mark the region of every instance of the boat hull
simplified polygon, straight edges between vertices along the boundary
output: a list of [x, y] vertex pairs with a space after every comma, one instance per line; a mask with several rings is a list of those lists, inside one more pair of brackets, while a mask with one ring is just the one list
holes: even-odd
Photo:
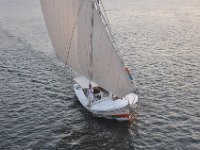
[[137, 95], [133, 93], [129, 94], [123, 98], [114, 100], [110, 97], [105, 97], [100, 100], [94, 101], [91, 106], [88, 106], [89, 101], [82, 88], [77, 84], [74, 85], [74, 90], [77, 97], [82, 106], [90, 112], [97, 117], [104, 117], [110, 119], [115, 119], [121, 121], [129, 120], [130, 109], [133, 108], [138, 100], [138, 96]]

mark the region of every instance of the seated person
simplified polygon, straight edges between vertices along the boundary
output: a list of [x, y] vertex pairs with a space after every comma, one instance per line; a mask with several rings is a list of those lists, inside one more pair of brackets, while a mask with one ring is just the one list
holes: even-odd
[[93, 90], [94, 90], [94, 94], [96, 94], [100, 93], [100, 91], [98, 87], [94, 87]]
[[112, 98], [114, 101], [121, 98], [118, 98], [120, 97], [113, 95], [115, 94], [112, 94]]
[[101, 99], [101, 93], [99, 89], [99, 87], [95, 87], [93, 88], [94, 92], [94, 95], [99, 99]]

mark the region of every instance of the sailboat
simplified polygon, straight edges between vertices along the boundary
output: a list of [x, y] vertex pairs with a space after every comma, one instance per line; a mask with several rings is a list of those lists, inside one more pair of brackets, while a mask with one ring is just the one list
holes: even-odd
[[[73, 87], [76, 95], [82, 106], [94, 115], [98, 117], [105, 117], [110, 119], [123, 120], [128, 120], [130, 117], [130, 113], [138, 101], [138, 96], [135, 91], [135, 85], [129, 70], [125, 66], [118, 47], [113, 37], [108, 19], [103, 4], [101, 0], [40, 0], [44, 18], [53, 47], [59, 60], [60, 60], [71, 68], [79, 75], [74, 78], [75, 83]], [[89, 84], [91, 84], [93, 91], [93, 97], [92, 102], [88, 97], [88, 92]], [[91, 101], [91, 105], [87, 104]]]

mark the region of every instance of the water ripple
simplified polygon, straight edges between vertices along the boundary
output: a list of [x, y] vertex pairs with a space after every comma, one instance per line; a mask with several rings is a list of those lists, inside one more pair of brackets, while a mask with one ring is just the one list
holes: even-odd
[[6, 0], [1, 0], [0, 5], [0, 102], [0, 149], [4, 150], [31, 149], [56, 149], [60, 150], [69, 149], [117, 149], [159, 149], [198, 150], [200, 146], [200, 114], [199, 110], [200, 106], [200, 66], [200, 46], [199, 42], [200, 38], [200, 4], [199, 0], [173, 0], [161, 1], [145, 0], [141, 1], [131, 0], [103, 0], [108, 14], [115, 38], [120, 48], [126, 64], [130, 65], [139, 88], [138, 118], [131, 124], [96, 118], [82, 108], [73, 91], [73, 84], [72, 75], [70, 69], [57, 60], [54, 53], [45, 27], [40, 9], [39, 1], [23, 0], [10, 1]]

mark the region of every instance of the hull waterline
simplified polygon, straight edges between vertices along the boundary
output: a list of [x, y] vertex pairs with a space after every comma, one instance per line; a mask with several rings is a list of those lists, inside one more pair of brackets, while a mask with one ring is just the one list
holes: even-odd
[[133, 108], [136, 104], [138, 100], [138, 96], [137, 95], [133, 93], [129, 94], [123, 98], [114, 100], [110, 97], [105, 97], [99, 100], [94, 101], [91, 106], [88, 106], [89, 101], [83, 90], [80, 85], [76, 84], [74, 86], [74, 90], [77, 97], [79, 101], [85, 109], [97, 117], [103, 117], [109, 119], [113, 119], [121, 121], [128, 121], [130, 118], [130, 108]]

